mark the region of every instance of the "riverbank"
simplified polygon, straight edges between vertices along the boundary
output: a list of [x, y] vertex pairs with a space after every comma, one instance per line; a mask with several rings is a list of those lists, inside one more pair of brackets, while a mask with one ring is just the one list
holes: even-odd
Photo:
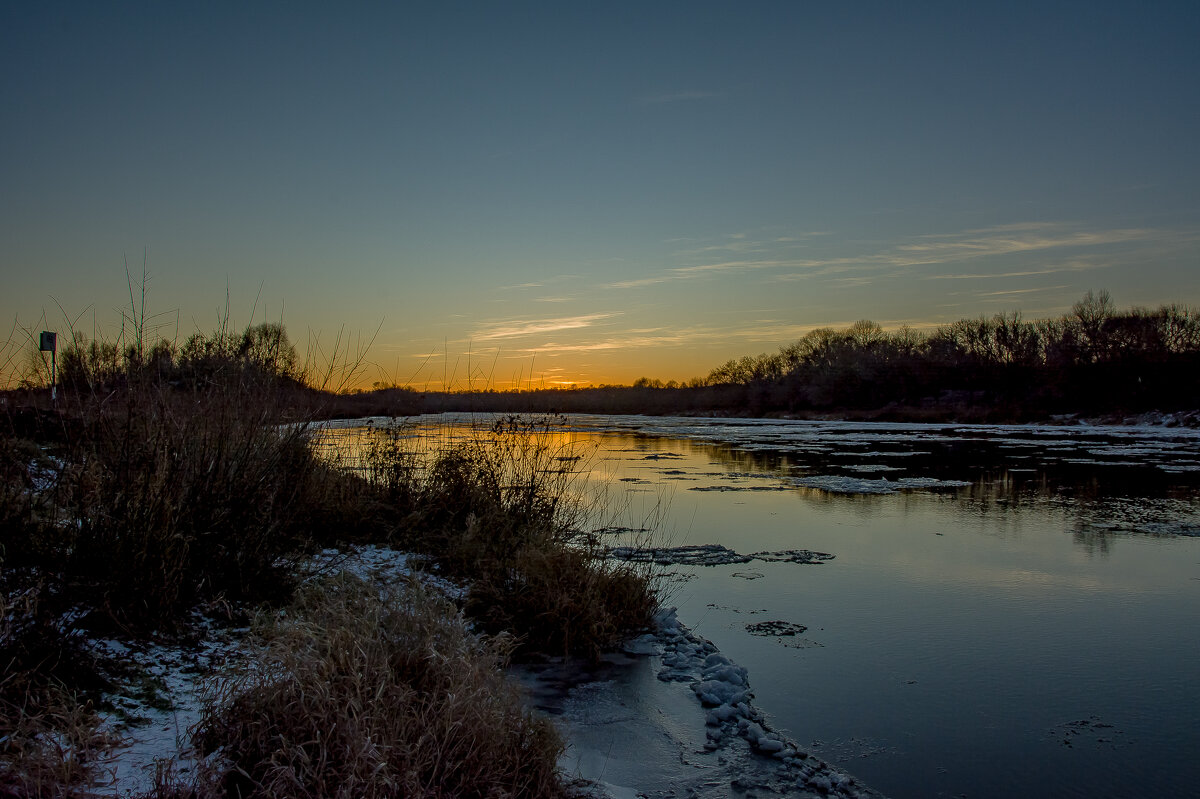
[[[678, 796], [681, 790], [695, 797], [727, 796], [734, 791], [758, 791], [799, 796], [879, 797], [853, 777], [810, 754], [774, 731], [747, 694], [734, 703], [713, 701], [712, 690], [726, 690], [729, 698], [750, 692], [749, 675], [681, 623], [671, 610], [658, 614], [655, 629], [592, 661], [539, 657], [511, 667], [507, 673], [522, 685], [526, 703], [554, 724], [565, 746], [557, 764], [571, 794], [617, 798]], [[220, 765], [212, 756], [206, 759], [192, 748], [189, 734], [201, 727], [214, 685], [235, 679], [263, 650], [248, 627], [230, 627], [211, 619], [195, 618], [194, 627], [203, 636], [187, 645], [139, 644], [109, 639], [92, 642], [140, 665], [159, 687], [154, 697], [121, 696], [116, 702], [122, 710], [102, 714], [102, 725], [114, 742], [98, 764], [105, 777], [93, 789], [115, 796], [159, 796], [166, 782], [185, 783]], [[467, 589], [410, 568], [411, 555], [387, 548], [370, 546], [342, 552], [325, 551], [309, 567], [328, 578], [340, 573], [368, 582], [383, 593], [415, 577], [439, 594], [460, 601]]]
[[[552, 729], [516, 709], [498, 668], [511, 654], [554, 653], [591, 659], [650, 626], [657, 602], [647, 567], [609, 560], [578, 532], [591, 508], [571, 488], [573, 460], [536, 421], [506, 417], [486, 432], [443, 448], [409, 437], [403, 428], [386, 427], [356, 452], [312, 443], [308, 424], [295, 424], [295, 409], [281, 403], [276, 384], [235, 372], [195, 393], [152, 381], [132, 383], [109, 394], [60, 396], [64, 412], [14, 411], [0, 416], [0, 523], [4, 544], [0, 557], [0, 790], [20, 795], [89, 796], [125, 769], [114, 747], [157, 754], [191, 736], [208, 765], [183, 774], [182, 766], [159, 773], [147, 797], [223, 796], [232, 779], [244, 796], [279, 794], [281, 758], [288, 760], [289, 795], [327, 796], [329, 787], [383, 768], [394, 778], [364, 781], [363, 797], [419, 793], [488, 794], [491, 765], [512, 765], [505, 777], [526, 796], [562, 796], [567, 789], [555, 771], [558, 744]], [[419, 571], [468, 586], [453, 603], [402, 591], [390, 601], [354, 600], [387, 623], [357, 629], [358, 610], [343, 606], [349, 587], [311, 587], [313, 554], [369, 544], [419, 554]], [[306, 681], [315, 680], [325, 701], [323, 729], [339, 731], [337, 739], [312, 744], [311, 713], [291, 714], [293, 689], [312, 700]], [[225, 638], [269, 651], [267, 671], [227, 674], [216, 668], [228, 655]], [[423, 697], [444, 707], [442, 736], [422, 733], [430, 724], [402, 719], [403, 697]], [[350, 644], [311, 649], [320, 636], [299, 633], [309, 616], [322, 636], [350, 636]], [[380, 681], [362, 682], [365, 664], [344, 661], [341, 652], [363, 652]], [[504, 751], [479, 760], [471, 736], [485, 736]], [[168, 735], [147, 738], [147, 721]], [[429, 706], [411, 705], [418, 720]], [[488, 701], [461, 702], [471, 692]]]

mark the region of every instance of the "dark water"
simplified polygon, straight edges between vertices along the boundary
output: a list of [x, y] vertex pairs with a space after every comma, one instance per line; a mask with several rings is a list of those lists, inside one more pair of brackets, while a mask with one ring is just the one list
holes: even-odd
[[[796, 741], [891, 796], [1195, 796], [1200, 786], [1200, 438], [1195, 431], [1143, 428], [884, 425], [595, 416], [560, 419], [553, 426], [564, 445], [590, 451], [590, 485], [606, 488], [628, 528], [654, 522], [656, 545], [719, 544], [743, 554], [804, 548], [836, 556], [818, 565], [763, 561], [712, 566], [670, 566], [669, 599], [683, 620], [749, 670], [758, 705]], [[467, 417], [423, 421], [438, 428], [443, 441], [466, 434]], [[793, 635], [761, 635], [763, 621], [788, 622]]]

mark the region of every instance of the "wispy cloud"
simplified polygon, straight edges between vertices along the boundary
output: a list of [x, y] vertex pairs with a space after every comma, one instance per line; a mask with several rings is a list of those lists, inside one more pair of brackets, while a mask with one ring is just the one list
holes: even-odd
[[700, 325], [681, 328], [657, 328], [650, 334], [638, 334], [636, 330], [626, 334], [579, 342], [552, 341], [536, 346], [511, 350], [510, 353], [522, 355], [558, 355], [619, 350], [652, 348], [659, 349], [682, 346], [695, 346], [702, 343], [737, 340], [775, 345], [798, 338], [813, 329], [825, 326], [849, 326], [850, 322], [800, 325], [777, 320], [761, 319], [741, 326], [714, 326]]
[[541, 280], [503, 286], [497, 287], [498, 291], [522, 290], [526, 289], [541, 288], [552, 284], [574, 279], [578, 279], [581, 276], [577, 274], [559, 274]]
[[472, 333], [472, 339], [479, 341], [488, 341], [590, 327], [597, 322], [617, 316], [617, 313], [597, 313], [585, 315], [534, 320], [506, 320], [488, 324]]
[[[743, 253], [766, 252], [776, 252], [789, 249], [797, 249], [808, 244], [810, 239], [828, 234], [820, 231], [806, 231], [782, 236], [775, 235], [763, 238], [752, 236], [744, 232], [728, 234], [722, 239], [698, 246], [676, 251], [673, 255], [683, 258], [699, 256], [704, 257], [709, 253], [720, 252]], [[692, 239], [680, 239], [679, 241], [696, 241]]]
[[[915, 268], [1058, 250], [1067, 251], [1157, 240], [1164, 235], [1163, 231], [1141, 228], [1088, 231], [1073, 230], [1064, 224], [1033, 222], [962, 231], [957, 233], [921, 235], [874, 252], [813, 258], [769, 258], [730, 260], [674, 267], [654, 275], [605, 284], [604, 288], [619, 289], [638, 288], [662, 283], [757, 270], [791, 270], [790, 274], [777, 275], [777, 279], [798, 280], [808, 276], [838, 276], [853, 272], [885, 275], [890, 269], [894, 274], [909, 273]], [[963, 272], [945, 275], [920, 274], [921, 279], [959, 279], [1031, 276], [1095, 268], [1085, 261], [1074, 260], [1068, 263], [1040, 268], [1000, 272]], [[757, 242], [736, 240], [689, 251], [692, 256], [715, 250], [770, 249]], [[840, 277], [848, 285], [865, 283], [866, 277]]]
[[1066, 248], [1092, 247], [1145, 240], [1157, 233], [1151, 229], [1119, 229], [1103, 231], [1060, 231], [1051, 226], [1038, 224], [1024, 228], [1012, 226], [938, 236], [925, 236], [921, 242], [899, 245], [892, 254], [883, 254], [895, 265], [926, 265], [948, 263], [985, 257]]
[[785, 266], [794, 266], [798, 262], [773, 260], [743, 260], [739, 261], [727, 261], [674, 268], [654, 276], [614, 282], [603, 287], [620, 289], [640, 287], [678, 280], [682, 280], [712, 274], [774, 268]]
[[1037, 276], [1072, 271], [1082, 271], [1097, 268], [1098, 264], [1078, 262], [1071, 263], [1042, 269], [991, 273], [965, 273], [928, 275], [923, 277], [924, 280], [967, 280], [994, 279]]
[[1055, 291], [1070, 288], [1066, 285], [1020, 289], [997, 291], [979, 293], [977, 296], [984, 298], [1006, 298], [1015, 295], [1024, 295], [1051, 291]]

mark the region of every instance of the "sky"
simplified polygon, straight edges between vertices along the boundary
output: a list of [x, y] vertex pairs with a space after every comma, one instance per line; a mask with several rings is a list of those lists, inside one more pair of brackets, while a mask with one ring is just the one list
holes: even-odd
[[11, 341], [40, 328], [114, 337], [130, 307], [129, 274], [156, 334], [179, 339], [218, 326], [283, 321], [302, 358], [348, 342], [368, 387], [374, 380], [423, 388], [498, 388], [687, 380], [741, 355], [775, 351], [817, 327], [845, 327], [859, 319], [920, 328], [1012, 310], [1033, 318], [1062, 315], [1089, 290], [1109, 290], [1117, 307], [1200, 303], [1200, 3], [845, 2], [497, 3], [36, 3], [0, 0], [0, 315]]

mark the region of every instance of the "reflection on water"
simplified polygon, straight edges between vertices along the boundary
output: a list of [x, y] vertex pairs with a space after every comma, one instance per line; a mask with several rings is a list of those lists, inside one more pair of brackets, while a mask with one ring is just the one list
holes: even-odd
[[[749, 669], [758, 704], [797, 740], [896, 798], [965, 794], [973, 797], [1190, 795], [1200, 783], [1197, 665], [1200, 645], [1200, 433], [1184, 430], [893, 425], [573, 416], [555, 423], [554, 434], [589, 452], [590, 480], [636, 508], [665, 507], [658, 544], [685, 548], [716, 544], [741, 554], [803, 550], [835, 555], [831, 561], [674, 564], [669, 589], [682, 619]], [[462, 440], [472, 418], [444, 417], [420, 421], [432, 441]]]

